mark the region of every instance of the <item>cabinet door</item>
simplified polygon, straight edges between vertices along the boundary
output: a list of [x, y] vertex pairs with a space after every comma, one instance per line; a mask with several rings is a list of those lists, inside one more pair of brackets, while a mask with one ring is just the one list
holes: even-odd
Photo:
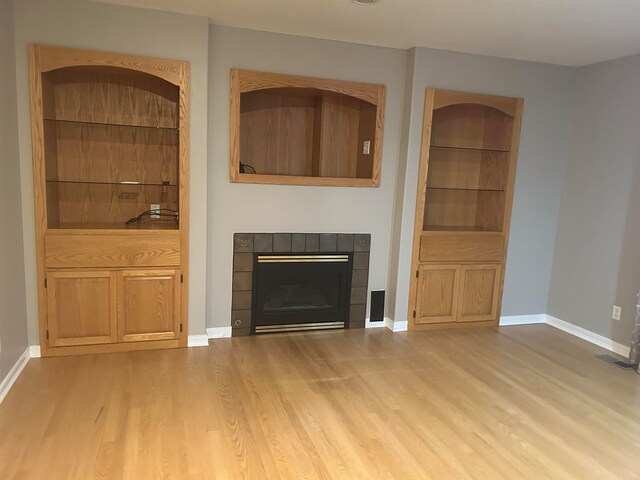
[[458, 289], [460, 270], [460, 265], [421, 265], [419, 269], [418, 290], [415, 324], [422, 324], [452, 322], [457, 320], [458, 298]]
[[465, 322], [497, 320], [501, 277], [502, 269], [500, 264], [490, 264], [488, 265], [463, 265], [461, 268], [461, 289], [459, 311], [459, 322]]
[[117, 341], [116, 302], [116, 290], [115, 273], [108, 271], [66, 271], [62, 272], [47, 272], [47, 314], [50, 347], [113, 343]]
[[123, 271], [118, 274], [118, 340], [123, 342], [175, 339], [180, 338], [180, 290], [179, 271], [172, 269], [159, 269], [157, 270], [137, 270]]

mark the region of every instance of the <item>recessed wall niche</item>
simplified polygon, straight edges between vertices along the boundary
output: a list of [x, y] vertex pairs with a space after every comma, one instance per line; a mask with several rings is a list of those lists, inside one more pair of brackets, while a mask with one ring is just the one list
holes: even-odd
[[232, 182], [253, 183], [379, 187], [385, 96], [386, 89], [384, 85], [331, 80], [233, 69], [231, 76], [231, 148], [230, 177]]

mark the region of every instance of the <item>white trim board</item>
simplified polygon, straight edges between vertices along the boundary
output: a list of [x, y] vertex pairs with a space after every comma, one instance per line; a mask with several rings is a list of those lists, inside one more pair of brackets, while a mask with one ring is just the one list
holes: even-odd
[[210, 339], [225, 338], [230, 338], [232, 335], [232, 327], [230, 326], [228, 327], [214, 327], [206, 328], [207, 337]]
[[0, 404], [2, 402], [15, 382], [26, 365], [31, 358], [30, 351], [30, 347], [27, 347], [21, 355], [5, 377], [0, 384]]
[[208, 342], [209, 338], [208, 335], [189, 335], [188, 338], [188, 346], [189, 348], [193, 347], [197, 347], [208, 346]]
[[546, 323], [549, 325], [566, 332], [619, 355], [628, 359], [630, 352], [630, 347], [623, 345], [603, 336], [549, 315], [546, 315]]
[[506, 316], [502, 316], [500, 319], [499, 326], [521, 325], [530, 324], [542, 324], [546, 323], [546, 314], [539, 314], [537, 315], [526, 315]]
[[396, 321], [390, 318], [386, 317], [385, 318], [385, 324], [388, 329], [395, 333], [396, 332], [400, 332], [407, 331], [408, 329], [408, 322], [406, 321]]
[[500, 326], [520, 325], [531, 324], [539, 324], [543, 323], [575, 336], [628, 359], [630, 348], [605, 337], [565, 321], [546, 314], [539, 314], [537, 315], [506, 316], [500, 318]]

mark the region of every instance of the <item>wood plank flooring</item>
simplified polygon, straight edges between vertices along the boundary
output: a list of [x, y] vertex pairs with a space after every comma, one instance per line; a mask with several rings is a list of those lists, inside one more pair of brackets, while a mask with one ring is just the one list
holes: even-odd
[[527, 326], [402, 333], [393, 334], [385, 329], [261, 336], [216, 340], [210, 347], [31, 360], [0, 408], [0, 478], [4, 480], [173, 479], [520, 479], [640, 479], [640, 376], [593, 358], [601, 349], [545, 325]]

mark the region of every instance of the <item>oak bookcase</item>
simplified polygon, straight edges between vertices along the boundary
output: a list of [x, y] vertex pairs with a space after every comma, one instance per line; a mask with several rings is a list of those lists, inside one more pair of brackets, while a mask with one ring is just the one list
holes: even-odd
[[418, 329], [481, 325], [495, 325], [499, 322], [511, 212], [523, 103], [522, 99], [427, 88], [414, 231], [409, 302], [409, 327]]
[[31, 116], [41, 352], [44, 356], [186, 346], [187, 317], [189, 160], [189, 64], [185, 62], [111, 53], [33, 45], [30, 49]]

